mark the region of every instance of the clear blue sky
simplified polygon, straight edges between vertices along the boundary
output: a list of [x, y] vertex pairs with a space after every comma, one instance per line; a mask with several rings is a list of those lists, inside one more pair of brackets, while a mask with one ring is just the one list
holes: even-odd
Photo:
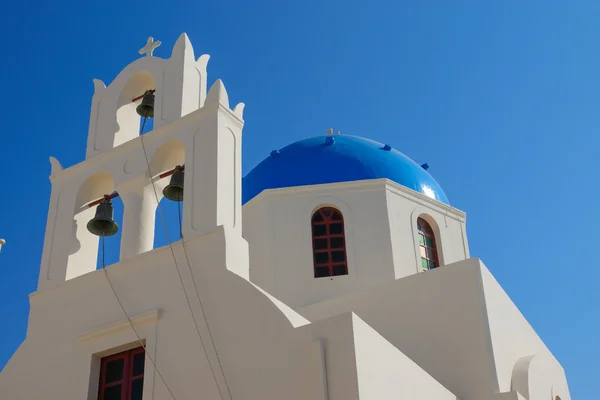
[[188, 32], [197, 54], [210, 53], [209, 79], [223, 78], [232, 102], [246, 102], [243, 163], [245, 174], [273, 149], [331, 128], [389, 143], [418, 162], [426, 162], [454, 206], [466, 211], [471, 254], [485, 263], [565, 368], [574, 399], [596, 399], [600, 352], [600, 271], [597, 260], [599, 212], [600, 80], [600, 2], [596, 1], [360, 1], [245, 2], [149, 1], [47, 2], [22, 1], [5, 3], [0, 14], [0, 36], [3, 42], [0, 107], [0, 167], [4, 189], [0, 201], [0, 235], [9, 241], [0, 255], [0, 369], [25, 336], [28, 314], [28, 294], [36, 289], [50, 191], [48, 155], [56, 156], [65, 167], [80, 162], [84, 158], [93, 78], [109, 83], [133, 59], [150, 34], [164, 43], [154, 54], [167, 57], [173, 44], [182, 31]]

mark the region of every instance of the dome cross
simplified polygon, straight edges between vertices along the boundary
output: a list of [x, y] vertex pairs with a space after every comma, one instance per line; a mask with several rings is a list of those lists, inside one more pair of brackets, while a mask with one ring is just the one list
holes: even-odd
[[338, 131], [334, 131], [333, 128], [329, 128], [328, 130], [327, 128], [326, 134], [329, 135], [338, 135], [341, 133]]

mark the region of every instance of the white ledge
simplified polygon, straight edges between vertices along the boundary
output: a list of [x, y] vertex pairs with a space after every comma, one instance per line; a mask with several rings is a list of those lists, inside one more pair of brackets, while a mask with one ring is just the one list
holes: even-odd
[[[124, 319], [124, 320], [107, 325], [93, 330], [83, 334], [78, 337], [78, 341], [85, 342], [90, 341], [101, 337], [117, 333], [131, 328], [130, 320]], [[137, 328], [143, 325], [154, 323], [160, 318], [161, 312], [160, 308], [150, 311], [130, 318], [132, 324]]]

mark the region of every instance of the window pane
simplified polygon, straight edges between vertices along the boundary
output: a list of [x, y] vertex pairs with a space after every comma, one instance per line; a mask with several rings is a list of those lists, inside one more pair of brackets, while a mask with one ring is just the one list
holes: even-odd
[[316, 267], [315, 270], [315, 278], [324, 277], [330, 276], [329, 275], [329, 267]]
[[342, 251], [332, 251], [331, 256], [332, 258], [332, 262], [341, 262], [345, 261], [345, 253], [342, 249]]
[[315, 222], [319, 222], [323, 221], [323, 217], [322, 216], [318, 211], [313, 217], [312, 221]]
[[422, 245], [424, 244], [424, 236], [421, 234], [419, 234], [419, 244]]
[[437, 266], [435, 262], [431, 261], [429, 261], [429, 268], [431, 269], [435, 269]]
[[325, 236], [326, 234], [326, 225], [322, 225], [324, 224], [320, 225], [314, 225], [313, 228], [313, 235], [316, 236]]
[[422, 245], [420, 248], [420, 256], [423, 258], [427, 257], [426, 256], [426, 250]]
[[335, 221], [339, 221], [343, 218], [341, 218], [341, 214], [338, 212], [334, 212], [331, 218], [331, 219]]
[[435, 255], [433, 249], [428, 248], [427, 251], [427, 258], [431, 260], [435, 260]]
[[331, 249], [337, 249], [344, 248], [344, 238], [342, 237], [338, 237], [336, 238], [332, 238], [330, 239]]
[[131, 400], [142, 400], [143, 388], [143, 378], [139, 378], [141, 379], [136, 379], [132, 381], [131, 386]]
[[105, 383], [110, 383], [120, 381], [123, 377], [124, 359], [119, 359], [111, 361], [106, 363]]
[[428, 247], [433, 247], [433, 242], [432, 238], [428, 237], [426, 237], [426, 243]]
[[422, 263], [422, 266], [423, 270], [427, 270], [428, 268], [427, 259], [423, 258], [421, 259]]
[[323, 239], [315, 239], [314, 242], [314, 248], [318, 250], [327, 249], [327, 239], [325, 238]]
[[317, 252], [319, 253], [315, 253], [315, 263], [318, 264], [328, 263], [329, 261], [329, 254], [326, 252]]
[[343, 233], [342, 224], [340, 223], [333, 223], [329, 225], [329, 230], [330, 234], [341, 234]]
[[133, 369], [132, 376], [136, 377], [135, 376], [141, 375], [145, 372], [144, 371], [145, 353], [142, 352], [135, 355], [133, 361]]
[[328, 216], [326, 217], [330, 216], [331, 212], [331, 209], [326, 209], [322, 210], [323, 215]]
[[346, 264], [342, 264], [340, 265], [334, 265], [333, 268], [333, 274], [334, 276], [345, 275], [347, 274], [347, 269]]
[[118, 385], [112, 386], [105, 389], [104, 390], [104, 400], [121, 400], [121, 394], [122, 388], [120, 384]]

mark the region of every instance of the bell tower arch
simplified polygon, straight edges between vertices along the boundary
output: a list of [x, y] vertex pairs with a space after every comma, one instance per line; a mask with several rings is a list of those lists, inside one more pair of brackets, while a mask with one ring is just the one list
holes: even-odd
[[94, 157], [137, 137], [139, 133], [140, 118], [136, 111], [137, 106], [141, 103], [144, 93], [149, 90], [155, 93], [154, 115], [154, 127], [157, 128], [172, 122], [202, 107], [206, 97], [207, 85], [207, 65], [210, 55], [203, 55], [196, 60], [191, 42], [186, 34], [182, 34], [173, 47], [171, 58], [165, 59], [154, 56], [153, 52], [161, 43], [149, 38], [147, 45], [139, 50], [144, 56], [130, 64], [120, 73], [108, 87], [100, 79], [94, 79], [94, 93], [91, 106], [86, 158]]
[[[112, 233], [114, 229], [104, 232], [105, 217], [110, 228], [110, 207], [104, 202], [118, 196], [123, 204], [120, 250], [120, 260], [132, 259], [153, 249], [156, 210], [161, 200], [165, 196], [170, 201], [182, 201], [182, 232], [184, 241], [208, 233], [219, 227], [225, 227], [241, 238], [241, 137], [243, 126], [243, 102], [230, 110], [228, 96], [222, 81], [218, 79], [207, 93], [206, 88], [208, 54], [195, 59], [193, 48], [186, 34], [182, 34], [175, 44], [170, 58], [164, 59], [152, 55], [159, 43], [150, 39], [140, 51], [144, 56], [130, 64], [107, 86], [99, 80], [94, 80], [95, 90], [92, 101], [86, 160], [65, 170], [56, 159], [51, 158], [52, 172], [50, 177], [52, 188], [38, 290], [60, 285], [66, 281], [94, 271], [98, 254], [99, 236]], [[153, 116], [153, 129], [141, 136], [140, 121]], [[141, 110], [151, 110], [140, 115]]]

